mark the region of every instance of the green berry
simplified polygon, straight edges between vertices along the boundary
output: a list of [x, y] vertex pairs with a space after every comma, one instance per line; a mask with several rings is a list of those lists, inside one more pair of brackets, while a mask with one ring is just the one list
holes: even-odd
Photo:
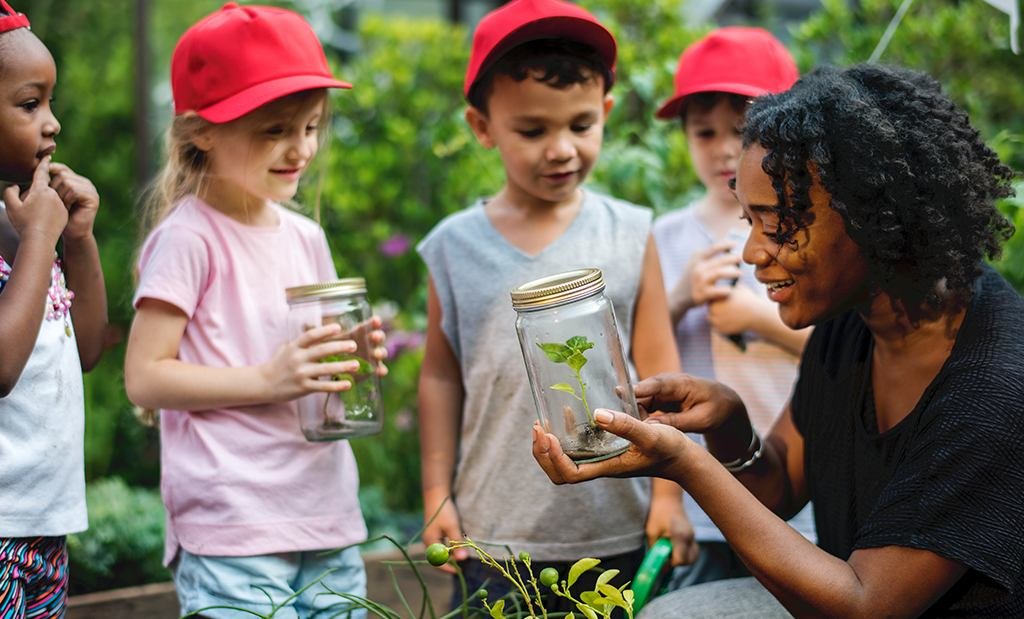
[[482, 588], [478, 590], [476, 594], [479, 599], [486, 599], [488, 593], [486, 589]]
[[529, 553], [525, 551], [523, 551], [519, 553], [518, 557], [521, 562], [525, 563], [529, 563], [531, 559], [531, 557]]
[[547, 567], [542, 570], [539, 575], [539, 580], [542, 585], [546, 587], [551, 587], [557, 583], [559, 575], [556, 569], [551, 567]]
[[426, 558], [429, 564], [433, 566], [442, 566], [448, 562], [450, 555], [448, 548], [444, 544], [438, 543], [434, 543], [426, 548]]

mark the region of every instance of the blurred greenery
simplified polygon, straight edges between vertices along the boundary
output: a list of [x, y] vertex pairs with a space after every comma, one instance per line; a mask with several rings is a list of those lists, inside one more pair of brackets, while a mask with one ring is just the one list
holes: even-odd
[[[360, 466], [363, 496], [371, 525], [388, 528], [388, 513], [420, 510], [416, 389], [425, 316], [426, 273], [413, 247], [441, 218], [498, 189], [504, 177], [496, 153], [480, 148], [463, 121], [462, 78], [468, 55], [468, 31], [448, 23], [365, 14], [358, 23], [359, 52], [348, 59], [332, 58], [338, 74], [356, 87], [333, 95], [333, 134], [300, 198], [310, 215], [319, 210], [341, 276], [362, 275], [369, 281], [371, 298], [388, 322], [394, 355], [384, 387], [387, 415], [383, 433], [352, 441]], [[20, 0], [17, 4], [56, 57], [59, 73], [56, 109], [63, 126], [57, 157], [94, 181], [104, 201], [97, 225], [110, 301], [111, 348], [101, 365], [86, 377], [87, 417], [86, 448], [93, 530], [73, 539], [72, 554], [82, 587], [108, 587], [123, 583], [103, 570], [144, 546], [160, 557], [152, 495], [126, 486], [156, 487], [158, 479], [158, 435], [134, 420], [122, 386], [123, 338], [131, 321], [132, 267], [137, 244], [135, 158], [160, 160], [160, 133], [169, 118], [168, 64], [173, 43], [186, 26], [221, 5], [221, 0], [153, 3], [149, 26], [154, 135], [142, 142], [135, 140], [133, 11], [125, 0]], [[581, 0], [618, 35], [621, 56], [603, 155], [591, 178], [594, 187], [663, 212], [685, 205], [699, 191], [679, 125], [653, 120], [654, 109], [671, 91], [672, 75], [680, 50], [708, 29], [686, 26], [682, 17], [683, 0]], [[1009, 18], [980, 0], [932, 0], [913, 4], [881, 59], [928, 71], [943, 82], [1004, 160], [1020, 170], [1024, 165], [1024, 58], [1008, 51]], [[822, 62], [845, 64], [868, 59], [900, 0], [824, 0], [821, 10], [785, 34], [804, 71]], [[998, 268], [1024, 290], [1024, 233], [1010, 240]], [[1024, 195], [1000, 205], [1021, 229], [1024, 224]], [[147, 568], [136, 573], [163, 578]], [[145, 514], [134, 512], [139, 501]]]
[[89, 527], [88, 531], [68, 536], [71, 594], [165, 580], [170, 578], [169, 572], [162, 564], [164, 541], [164, 512], [158, 491], [150, 488], [129, 487], [122, 479], [114, 477], [95, 481], [87, 488]]

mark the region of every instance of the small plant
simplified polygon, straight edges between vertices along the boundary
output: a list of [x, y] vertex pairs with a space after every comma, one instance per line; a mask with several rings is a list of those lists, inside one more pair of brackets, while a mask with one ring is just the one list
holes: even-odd
[[594, 343], [582, 336], [572, 336], [563, 344], [555, 342], [551, 343], [538, 343], [538, 345], [552, 362], [559, 364], [565, 363], [572, 369], [579, 387], [579, 394], [572, 385], [565, 383], [556, 383], [548, 388], [570, 394], [582, 403], [589, 423], [590, 427], [596, 427], [592, 412], [587, 402], [586, 395], [586, 383], [582, 380], [581, 370], [588, 361], [584, 353], [594, 347]]
[[[526, 605], [525, 616], [545, 619], [549, 617], [543, 602], [542, 588], [548, 589], [557, 596], [572, 602], [585, 619], [609, 618], [615, 608], [624, 609], [628, 619], [632, 619], [634, 594], [628, 587], [629, 583], [616, 587], [609, 583], [620, 573], [618, 569], [606, 570], [599, 575], [594, 590], [581, 592], [577, 599], [570, 590], [583, 573], [598, 566], [601, 560], [590, 558], [581, 559], [571, 566], [565, 579], [561, 579], [556, 569], [548, 567], [534, 574], [529, 553], [521, 552], [517, 558], [510, 555], [500, 561], [470, 539], [451, 541], [446, 545], [439, 543], [431, 544], [426, 550], [427, 562], [437, 567], [448, 562], [452, 551], [458, 548], [467, 548], [475, 552], [482, 563], [492, 568], [513, 585], [519, 597], [514, 602], [521, 602]], [[523, 611], [516, 606], [506, 610], [507, 596], [490, 603], [485, 589], [475, 592], [492, 619], [524, 616]], [[564, 619], [575, 619], [575, 613], [569, 612]]]
[[[534, 575], [529, 553], [521, 552], [518, 557], [510, 556], [498, 560], [470, 539], [431, 544], [426, 550], [426, 563], [437, 567], [450, 562], [451, 551], [457, 548], [468, 548], [475, 552], [481, 562], [494, 569], [514, 586], [515, 591], [493, 602], [488, 601], [488, 593], [484, 588], [466, 595], [465, 581], [462, 582], [464, 600], [461, 606], [445, 613], [439, 613], [435, 610], [426, 585], [418, 569], [425, 562], [412, 559], [403, 545], [386, 534], [364, 543], [387, 540], [403, 554], [403, 560], [385, 562], [395, 583], [395, 590], [402, 604], [401, 611], [361, 596], [333, 590], [322, 584], [325, 591], [316, 595], [337, 596], [341, 605], [334, 616], [345, 617], [353, 609], [365, 609], [370, 617], [386, 619], [449, 619], [474, 617], [486, 613], [493, 619], [578, 619], [575, 612], [548, 614], [543, 603], [542, 587], [574, 604], [582, 619], [609, 619], [615, 608], [621, 608], [629, 619], [633, 619], [634, 592], [626, 584], [616, 587], [610, 583], [620, 572], [615, 569], [603, 571], [598, 577], [594, 589], [575, 594], [571, 590], [582, 574], [598, 566], [601, 560], [586, 557], [572, 565], [563, 580], [554, 568], [546, 568]], [[270, 608], [266, 614], [227, 605], [210, 606], [192, 612], [185, 617], [196, 617], [209, 610], [220, 609], [236, 610], [258, 619], [273, 619], [279, 612], [287, 610], [301, 594], [318, 585], [333, 570], [328, 570], [284, 600], [275, 603], [265, 590]], [[392, 565], [407, 565], [413, 572], [423, 596], [419, 609], [412, 608], [395, 578]], [[469, 606], [473, 599], [479, 599], [485, 610]]]

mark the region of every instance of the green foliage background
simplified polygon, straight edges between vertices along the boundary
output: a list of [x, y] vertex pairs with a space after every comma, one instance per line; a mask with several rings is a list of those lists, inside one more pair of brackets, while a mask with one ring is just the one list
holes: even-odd
[[[387, 527], [387, 512], [419, 510], [418, 442], [416, 424], [416, 383], [421, 355], [414, 335], [424, 327], [426, 273], [412, 248], [440, 218], [499, 188], [504, 178], [496, 154], [479, 147], [462, 119], [461, 82], [468, 55], [468, 31], [439, 21], [366, 16], [359, 23], [360, 52], [348, 59], [333, 58], [339, 75], [355, 84], [355, 89], [333, 95], [333, 135], [301, 197], [310, 214], [319, 211], [341, 274], [367, 276], [373, 298], [388, 316], [394, 339], [408, 347], [390, 362], [391, 372], [384, 386], [388, 416], [383, 434], [353, 441], [360, 465], [365, 501], [374, 522]], [[158, 160], [160, 142], [138, 143], [134, 140], [132, 5], [121, 0], [20, 0], [17, 4], [55, 56], [60, 76], [55, 107], [63, 126], [57, 158], [94, 180], [104, 201], [97, 226], [111, 305], [112, 347], [99, 367], [87, 376], [87, 476], [91, 481], [116, 476], [131, 486], [155, 488], [158, 478], [158, 436], [135, 421], [122, 387], [123, 339], [130, 324], [138, 194], [132, 182], [136, 151]], [[678, 126], [653, 120], [656, 104], [671, 92], [672, 74], [680, 51], [710, 27], [695, 30], [682, 22], [682, 0], [583, 0], [618, 35], [621, 56], [614, 93], [617, 101], [608, 124], [604, 152], [591, 180], [595, 187], [662, 212], [683, 206], [700, 191]], [[1008, 18], [980, 0], [931, 0], [913, 5], [881, 60], [927, 70], [943, 82], [1002, 157], [1020, 171], [1024, 165], [1024, 58], [1008, 51]], [[148, 570], [132, 568], [135, 551], [110, 535], [150, 541], [160, 507], [119, 482], [105, 482], [90, 492], [93, 527], [71, 546], [78, 570], [96, 564], [96, 574], [82, 574], [81, 587], [104, 588], [125, 583], [107, 574], [130, 572], [157, 579]], [[824, 62], [844, 64], [866, 60], [898, 6], [898, 0], [825, 0], [820, 11], [792, 29], [790, 43], [803, 70]], [[223, 4], [220, 0], [194, 0], [187, 2], [153, 2], [151, 25], [155, 120], [161, 130], [169, 117], [168, 63], [175, 39], [189, 24]], [[1011, 239], [998, 268], [1024, 290], [1024, 234]], [[1001, 206], [1024, 228], [1024, 195]], [[122, 518], [114, 514], [140, 502], [146, 515]], [[103, 554], [109, 552], [114, 569], [108, 570]]]

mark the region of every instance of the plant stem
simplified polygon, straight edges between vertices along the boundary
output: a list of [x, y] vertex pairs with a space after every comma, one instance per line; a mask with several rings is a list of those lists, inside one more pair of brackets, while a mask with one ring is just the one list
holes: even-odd
[[580, 386], [581, 397], [580, 397], [586, 413], [589, 425], [593, 428], [596, 428], [596, 423], [593, 417], [593, 413], [590, 409], [586, 399], [586, 386], [582, 379], [581, 372], [578, 370], [574, 370], [578, 383]]

